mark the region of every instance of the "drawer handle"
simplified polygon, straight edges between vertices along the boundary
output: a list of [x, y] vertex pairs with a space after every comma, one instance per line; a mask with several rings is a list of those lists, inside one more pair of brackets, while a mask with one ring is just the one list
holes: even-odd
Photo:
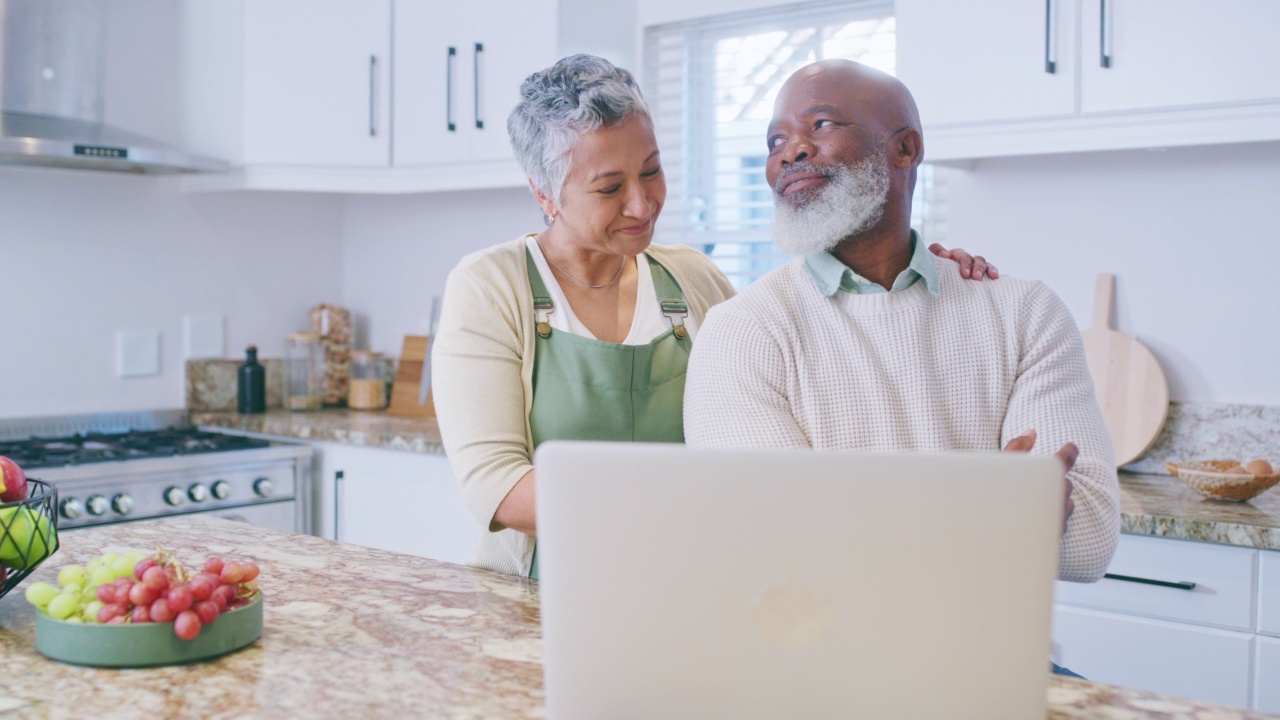
[[1107, 573], [1103, 577], [1108, 579], [1152, 585], [1190, 591], [1195, 589], [1197, 583], [1183, 581], [1175, 582], [1123, 575]]
[[1054, 46], [1054, 40], [1055, 34], [1053, 30], [1053, 0], [1046, 0], [1045, 7], [1045, 72], [1049, 74], [1056, 74], [1056, 54]]

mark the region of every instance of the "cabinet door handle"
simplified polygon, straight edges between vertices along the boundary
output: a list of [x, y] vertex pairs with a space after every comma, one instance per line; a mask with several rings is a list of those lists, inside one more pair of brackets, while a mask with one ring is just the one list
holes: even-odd
[[377, 121], [376, 110], [376, 92], [377, 60], [376, 55], [371, 55], [369, 65], [369, 134], [372, 138], [376, 136]]
[[341, 498], [340, 494], [344, 479], [344, 471], [339, 470], [334, 473], [334, 541], [341, 541], [340, 528], [340, 518]]
[[450, 132], [456, 132], [456, 127], [454, 116], [455, 72], [457, 49], [451, 45], [447, 50], [446, 71], [446, 118], [447, 130]]
[[1112, 49], [1110, 46], [1112, 34], [1110, 31], [1110, 21], [1108, 13], [1108, 4], [1107, 0], [1100, 0], [1100, 65], [1104, 68], [1110, 68], [1112, 60]]
[[1045, 72], [1049, 74], [1056, 74], [1056, 52], [1053, 27], [1054, 25], [1053, 0], [1045, 0]]
[[1146, 578], [1116, 574], [1106, 573], [1103, 578], [1115, 580], [1166, 587], [1189, 591], [1194, 590], [1197, 586], [1195, 582], [1179, 581], [1169, 581]]
[[482, 43], [475, 43], [474, 50], [474, 94], [475, 116], [475, 125], [477, 129], [484, 129], [483, 108], [483, 65], [484, 47]]

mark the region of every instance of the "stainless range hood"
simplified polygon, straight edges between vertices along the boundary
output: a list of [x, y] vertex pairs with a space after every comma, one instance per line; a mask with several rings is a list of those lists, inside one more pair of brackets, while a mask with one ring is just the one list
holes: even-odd
[[102, 121], [104, 104], [102, 95], [104, 42], [103, 0], [0, 0], [0, 163], [147, 173], [225, 172], [229, 166], [225, 161], [193, 155], [153, 140], [106, 126]]

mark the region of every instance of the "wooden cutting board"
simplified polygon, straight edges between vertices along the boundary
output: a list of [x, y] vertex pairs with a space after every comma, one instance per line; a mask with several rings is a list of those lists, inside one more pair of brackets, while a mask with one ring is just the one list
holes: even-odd
[[387, 410], [388, 415], [403, 417], [414, 417], [435, 418], [433, 396], [429, 393], [424, 401], [420, 401], [424, 370], [427, 361], [430, 339], [426, 336], [405, 336], [396, 374], [392, 388], [390, 404]]
[[1114, 300], [1114, 275], [1100, 273], [1096, 283], [1092, 327], [1082, 332], [1087, 362], [1094, 381], [1096, 392], [1115, 451], [1117, 466], [1129, 463], [1141, 456], [1154, 443], [1166, 420], [1169, 404], [1168, 382], [1154, 355], [1138, 341], [1113, 329], [1111, 323]]

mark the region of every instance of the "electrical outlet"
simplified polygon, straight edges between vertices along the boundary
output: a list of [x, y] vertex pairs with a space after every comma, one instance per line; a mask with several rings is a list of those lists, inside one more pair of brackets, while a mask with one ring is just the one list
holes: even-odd
[[208, 315], [184, 315], [184, 355], [186, 359], [221, 358], [226, 356], [224, 322], [224, 316], [213, 314]]
[[160, 333], [156, 331], [147, 331], [127, 332], [121, 331], [116, 333], [117, 345], [117, 375], [122, 378], [154, 376], [160, 374]]

